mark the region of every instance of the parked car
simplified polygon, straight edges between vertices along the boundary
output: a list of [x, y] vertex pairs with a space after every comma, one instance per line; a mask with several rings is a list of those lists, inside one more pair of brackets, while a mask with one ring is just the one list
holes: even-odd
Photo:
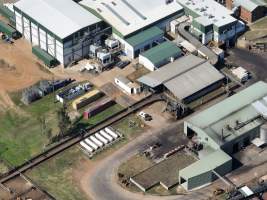
[[152, 120], [152, 116], [142, 111], [137, 115], [140, 117], [144, 120], [147, 121], [151, 121]]
[[121, 61], [116, 64], [117, 67], [121, 69], [125, 68], [126, 66], [130, 64], [130, 61], [126, 60], [127, 61]]

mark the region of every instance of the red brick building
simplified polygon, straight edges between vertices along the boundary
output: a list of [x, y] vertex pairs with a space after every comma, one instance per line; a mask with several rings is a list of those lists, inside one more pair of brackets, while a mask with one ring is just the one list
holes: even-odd
[[226, 0], [226, 7], [229, 9], [238, 8], [238, 16], [243, 20], [246, 22], [250, 23], [255, 21], [265, 16], [267, 12], [267, 7], [266, 3], [262, 0]]

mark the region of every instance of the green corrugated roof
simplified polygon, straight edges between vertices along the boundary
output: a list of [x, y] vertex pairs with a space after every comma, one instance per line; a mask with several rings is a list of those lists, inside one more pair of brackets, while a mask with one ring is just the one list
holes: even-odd
[[167, 59], [173, 56], [177, 56], [177, 55], [181, 54], [181, 49], [174, 44], [174, 43], [170, 41], [166, 41], [166, 42], [160, 44], [152, 48], [147, 51], [143, 52], [141, 55], [145, 57], [149, 60], [155, 65], [156, 65], [162, 61]]
[[161, 29], [156, 26], [154, 26], [152, 27], [140, 32], [133, 36], [128, 38], [127, 40], [126, 38], [127, 43], [128, 43], [133, 46], [136, 46], [143, 43], [148, 40], [162, 34], [164, 34], [164, 33]]
[[224, 164], [232, 159], [229, 155], [222, 151], [222, 150], [219, 149], [211, 153], [200, 160], [197, 161], [185, 168], [180, 171], [179, 172], [179, 176], [183, 177], [184, 179], [188, 179], [192, 177], [194, 177], [209, 171], [214, 170], [218, 167]]
[[37, 46], [33, 46], [32, 49], [32, 53], [35, 55], [41, 60], [48, 66], [54, 66], [58, 64], [58, 62], [55, 58], [39, 47]]

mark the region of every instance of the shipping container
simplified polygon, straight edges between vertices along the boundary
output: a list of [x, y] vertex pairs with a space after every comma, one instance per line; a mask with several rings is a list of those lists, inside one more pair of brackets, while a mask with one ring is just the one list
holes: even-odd
[[95, 134], [95, 135], [97, 139], [98, 139], [105, 144], [108, 144], [110, 142], [98, 133]]
[[88, 151], [91, 153], [94, 151], [91, 147], [86, 144], [85, 142], [81, 141], [80, 143], [82, 147], [83, 147]]
[[104, 95], [101, 91], [97, 90], [93, 90], [89, 92], [75, 100], [74, 100], [72, 104], [73, 108], [77, 110], [89, 104], [98, 99]]
[[99, 141], [99, 140], [94, 137], [96, 136], [90, 136], [90, 139], [96, 144], [100, 147], [103, 147], [103, 143]]
[[85, 138], [85, 142], [94, 149], [97, 150], [99, 147], [93, 142], [87, 138], [86, 140]]
[[111, 128], [110, 127], [106, 127], [105, 130], [105, 131], [115, 139], [117, 139], [119, 137], [117, 133]]
[[86, 110], [84, 111], [83, 116], [84, 114], [84, 119], [89, 119], [89, 118], [94, 116], [111, 106], [115, 104], [115, 103], [111, 98], [107, 97], [102, 99], [98, 102], [90, 107]]
[[110, 141], [108, 142], [112, 142], [113, 141], [113, 137], [112, 137], [103, 130], [100, 130], [100, 134], [104, 137]]

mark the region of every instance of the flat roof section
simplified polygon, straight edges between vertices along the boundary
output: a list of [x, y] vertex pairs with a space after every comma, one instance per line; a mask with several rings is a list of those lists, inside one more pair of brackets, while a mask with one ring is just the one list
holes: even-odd
[[60, 38], [63, 39], [80, 30], [86, 27], [99, 22], [102, 21], [78, 4], [71, 0], [21, 0], [13, 5], [23, 12], [29, 16]]
[[167, 17], [172, 15], [181, 13], [183, 9], [175, 0], [169, 3], [164, 0], [103, 0], [84, 0], [79, 3], [97, 12], [106, 21], [119, 32], [124, 37], [132, 33], [140, 30], [154, 23]]
[[173, 56], [177, 56], [177, 55], [181, 54], [181, 50], [177, 45], [170, 41], [166, 41], [146, 51], [141, 54], [142, 56], [147, 58], [152, 63], [155, 65], [159, 63], [163, 60], [167, 59]]
[[203, 16], [201, 20], [205, 25], [209, 24], [213, 24], [218, 27], [233, 23], [237, 21], [234, 17], [230, 16], [232, 15], [232, 11], [229, 10], [217, 2], [213, 0], [177, 0], [177, 2], [181, 4], [184, 7], [190, 10], [195, 13], [199, 16]]

